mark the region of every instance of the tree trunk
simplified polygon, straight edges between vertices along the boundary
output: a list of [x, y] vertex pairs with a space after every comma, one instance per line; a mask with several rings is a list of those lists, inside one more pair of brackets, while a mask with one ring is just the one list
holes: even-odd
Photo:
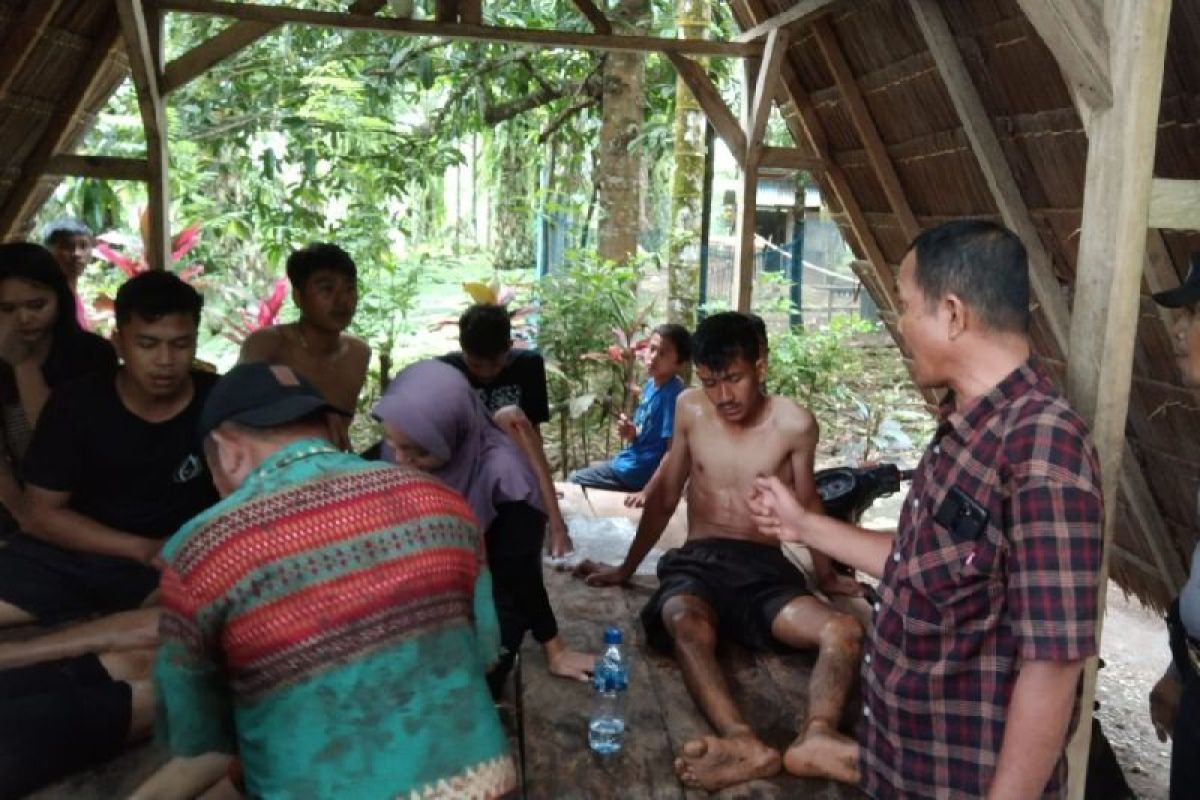
[[538, 160], [529, 158], [529, 147], [521, 129], [522, 121], [518, 117], [493, 130], [492, 139], [496, 152], [497, 175], [495, 201], [495, 228], [493, 237], [495, 257], [494, 266], [498, 269], [530, 268], [534, 263], [534, 243], [530, 222], [532, 215], [532, 199], [538, 194], [532, 179]]
[[[641, 203], [641, 153], [630, 145], [641, 133], [644, 116], [644, 57], [641, 53], [613, 53], [609, 55], [605, 66], [598, 180], [598, 253], [602, 258], [624, 263], [636, 254], [638, 240]], [[612, 16], [616, 29], [628, 32], [635, 32], [648, 16], [648, 0], [619, 0]]]
[[[681, 79], [677, 79], [674, 136], [674, 173], [672, 181], [671, 208], [668, 248], [668, 321], [691, 328], [695, 327], [699, 285], [702, 208], [705, 154], [705, 117], [697, 102]], [[676, 20], [683, 39], [704, 39], [711, 16], [710, 0], [676, 0]]]

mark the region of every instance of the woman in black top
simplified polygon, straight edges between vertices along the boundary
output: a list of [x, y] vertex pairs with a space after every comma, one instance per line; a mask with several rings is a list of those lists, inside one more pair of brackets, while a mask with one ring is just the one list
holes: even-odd
[[44, 247], [30, 243], [0, 243], [0, 501], [6, 512], [5, 529], [23, 518], [20, 465], [41, 411], [53, 387], [90, 372], [115, 370], [118, 361], [110, 342], [81, 328], [75, 312], [75, 298], [53, 256]]

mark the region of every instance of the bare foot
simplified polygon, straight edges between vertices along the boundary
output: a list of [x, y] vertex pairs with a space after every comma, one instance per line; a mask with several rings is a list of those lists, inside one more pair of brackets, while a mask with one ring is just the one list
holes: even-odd
[[688, 787], [713, 791], [755, 779], [770, 777], [780, 770], [780, 757], [777, 751], [769, 747], [751, 734], [727, 737], [708, 736], [687, 742], [674, 765], [679, 779]]
[[591, 678], [597, 656], [566, 649], [561, 649], [552, 654], [547, 653], [547, 661], [548, 671], [553, 675], [586, 682]]
[[806, 730], [784, 753], [784, 767], [789, 773], [804, 777], [820, 777], [853, 784], [859, 783], [859, 771], [858, 767], [859, 749], [855, 741], [841, 734], [823, 721], [816, 721], [809, 724]]

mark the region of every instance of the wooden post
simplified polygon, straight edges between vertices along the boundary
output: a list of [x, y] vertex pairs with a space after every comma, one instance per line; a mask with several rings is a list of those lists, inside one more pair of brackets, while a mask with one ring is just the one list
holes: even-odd
[[[1112, 107], [1092, 110], [1075, 297], [1071, 324], [1067, 382], [1068, 394], [1075, 408], [1090, 422], [1101, 463], [1104, 495], [1111, 500], [1104, 526], [1104, 557], [1100, 571], [1098, 640], [1102, 623], [1116, 514], [1111, 502], [1116, 496], [1125, 441], [1125, 430], [1148, 217], [1166, 45], [1170, 18], [1171, 0], [1145, 0], [1135, 3], [1107, 0], [1104, 18], [1109, 35], [1108, 62], [1112, 79]], [[1070, 771], [1068, 797], [1083, 798], [1096, 682], [1096, 658], [1086, 668], [1080, 706], [1080, 721], [1068, 751]]]
[[115, 0], [122, 32], [129, 59], [131, 74], [136, 88], [145, 137], [148, 168], [148, 225], [146, 233], [145, 258], [152, 269], [165, 269], [168, 265], [171, 243], [169, 216], [170, 204], [167, 141], [167, 125], [164, 105], [159, 89], [159, 71], [155, 62], [150, 31], [142, 0]]
[[738, 198], [735, 251], [735, 277], [733, 283], [732, 305], [736, 311], [748, 312], [751, 306], [755, 274], [755, 231], [757, 183], [763, 148], [762, 144], [774, 99], [774, 92], [787, 44], [787, 35], [777, 28], [768, 33], [762, 61], [748, 57], [745, 62], [743, 91], [742, 126], [745, 133], [745, 152], [742, 158], [743, 173]]
[[757, 151], [749, 150], [745, 159], [737, 199], [737, 212], [735, 230], [735, 245], [734, 278], [732, 282], [732, 306], [736, 311], [749, 312], [751, 305], [755, 272], [755, 236], [756, 194], [758, 178]]

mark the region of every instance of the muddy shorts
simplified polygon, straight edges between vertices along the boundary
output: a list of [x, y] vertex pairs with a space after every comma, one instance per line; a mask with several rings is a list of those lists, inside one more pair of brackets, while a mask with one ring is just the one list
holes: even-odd
[[663, 609], [670, 598], [679, 595], [696, 596], [710, 605], [718, 616], [720, 639], [731, 639], [752, 650], [783, 652], [791, 650], [771, 634], [771, 624], [780, 611], [794, 598], [811, 595], [805, 576], [783, 553], [779, 547], [732, 539], [697, 539], [665, 553], [658, 563], [657, 572], [660, 586], [640, 614], [650, 645], [666, 652], [673, 651], [673, 643], [662, 619]]

